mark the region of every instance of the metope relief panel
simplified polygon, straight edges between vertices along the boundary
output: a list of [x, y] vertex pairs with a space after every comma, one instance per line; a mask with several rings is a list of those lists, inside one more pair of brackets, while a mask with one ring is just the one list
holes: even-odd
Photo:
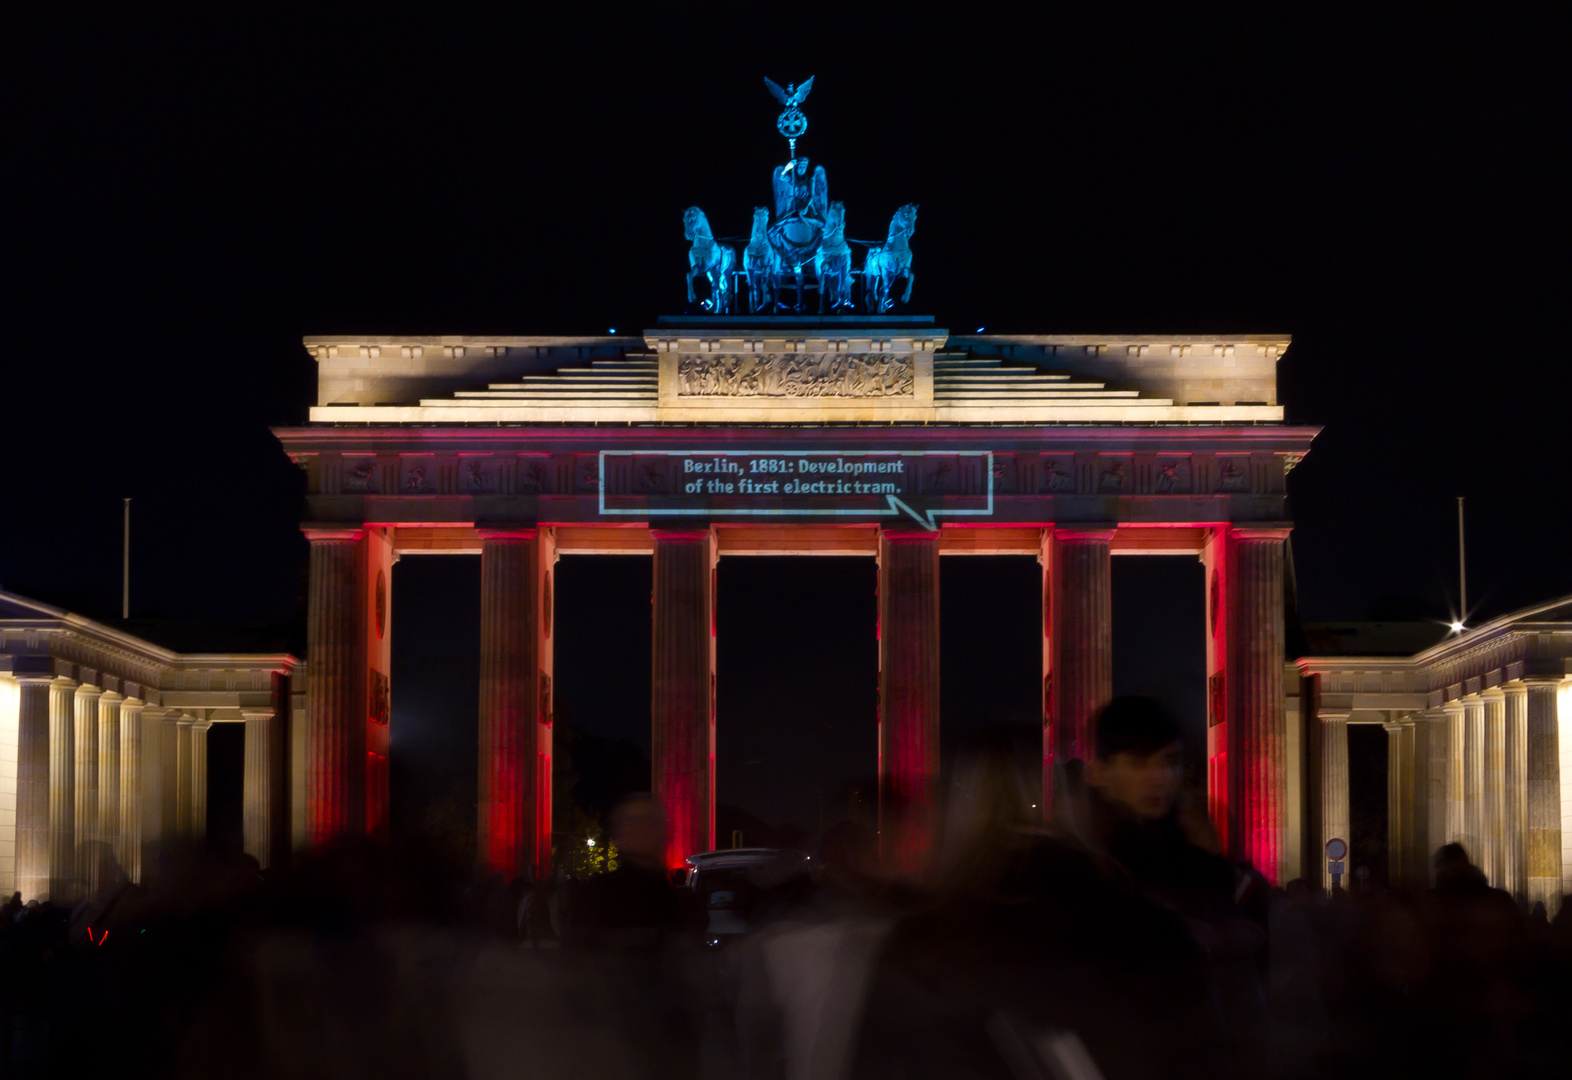
[[343, 493], [352, 494], [376, 493], [380, 491], [377, 459], [369, 455], [344, 455], [339, 462], [340, 476], [340, 489]]
[[754, 354], [684, 355], [679, 358], [677, 376], [679, 396], [708, 397], [759, 397], [870, 398], [911, 397], [915, 393], [914, 358], [910, 355], [884, 353], [862, 354]]
[[1230, 455], [1217, 455], [1214, 468], [1215, 491], [1220, 493], [1247, 492], [1251, 490], [1250, 475], [1250, 459], [1248, 455]]
[[462, 494], [492, 494], [498, 492], [498, 464], [492, 455], [463, 454], [458, 457], [457, 480], [458, 491]]
[[1129, 456], [1100, 455], [1097, 467], [1097, 493], [1102, 494], [1128, 494], [1135, 490], [1133, 462]]
[[1166, 456], [1160, 455], [1155, 459], [1152, 489], [1156, 494], [1189, 494], [1192, 490], [1192, 466], [1188, 456]]
[[1074, 455], [1067, 454], [1042, 454], [1040, 460], [1039, 491], [1050, 494], [1069, 494], [1077, 491]]
[[550, 458], [544, 454], [521, 454], [517, 455], [514, 492], [521, 495], [535, 495], [547, 493], [551, 490], [550, 480], [552, 472]]
[[437, 494], [440, 487], [437, 463], [432, 455], [401, 456], [398, 493], [405, 495]]

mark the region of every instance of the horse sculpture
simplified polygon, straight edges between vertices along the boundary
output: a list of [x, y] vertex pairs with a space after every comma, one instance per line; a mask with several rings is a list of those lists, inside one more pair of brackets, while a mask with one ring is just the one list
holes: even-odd
[[744, 252], [743, 261], [749, 288], [750, 311], [754, 313], [771, 312], [778, 306], [778, 293], [783, 267], [782, 258], [771, 242], [768, 234], [769, 224], [769, 210], [759, 206], [754, 212], [751, 239]]
[[814, 261], [819, 295], [819, 312], [824, 314], [827, 302], [832, 313], [852, 308], [851, 289], [852, 253], [845, 239], [845, 208], [842, 202], [837, 201], [830, 204], [820, 247]]
[[869, 313], [882, 313], [894, 308], [896, 301], [890, 296], [896, 279], [906, 277], [906, 288], [899, 302], [903, 305], [909, 303], [915, 279], [911, 269], [912, 259], [909, 240], [915, 229], [918, 205], [906, 204], [899, 209], [892, 218], [887, 239], [884, 244], [870, 247], [865, 260], [863, 282], [865, 306]]
[[[729, 312], [731, 291], [730, 282], [736, 263], [736, 252], [730, 247], [716, 242], [705, 215], [699, 207], [689, 207], [684, 214], [685, 238], [691, 242], [687, 280], [688, 304], [698, 303], [705, 312], [724, 315]], [[696, 299], [694, 283], [701, 274], [708, 280], [710, 296], [701, 302]]]

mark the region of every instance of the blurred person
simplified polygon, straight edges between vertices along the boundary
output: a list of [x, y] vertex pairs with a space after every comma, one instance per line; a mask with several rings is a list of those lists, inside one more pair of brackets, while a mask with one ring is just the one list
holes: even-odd
[[1215, 1023], [1205, 959], [1180, 918], [1147, 900], [1117, 863], [1039, 824], [1040, 782], [1025, 765], [1037, 757], [1008, 731], [992, 731], [959, 759], [949, 791], [943, 832], [926, 901], [899, 918], [877, 961], [851, 1075], [881, 1077], [1008, 1077], [1033, 1068], [1052, 1076], [1065, 1062], [1019, 1060], [1021, 1048], [1076, 1042], [1104, 1077], [1229, 1076], [1236, 1070]]
[[1120, 863], [1154, 897], [1193, 918], [1216, 919], [1234, 916], [1235, 871], [1220, 854], [1216, 836], [1198, 801], [1182, 801], [1183, 747], [1178, 725], [1162, 705], [1148, 698], [1128, 696], [1112, 699], [1096, 717], [1094, 757], [1086, 763], [1088, 831], [1093, 845]]

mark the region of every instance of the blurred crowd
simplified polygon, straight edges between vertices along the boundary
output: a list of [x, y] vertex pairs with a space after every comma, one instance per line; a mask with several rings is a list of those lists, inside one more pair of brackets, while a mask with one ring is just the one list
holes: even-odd
[[106, 858], [95, 895], [72, 908], [12, 898], [0, 911], [0, 1076], [27, 1077], [545, 1077], [837, 1080], [846, 1078], [1483, 1077], [1572, 1077], [1572, 901], [1552, 919], [1490, 886], [1459, 845], [1441, 848], [1427, 884], [1329, 894], [1305, 880], [1274, 888], [1255, 868], [1227, 860], [1200, 804], [1185, 794], [1179, 729], [1155, 702], [1124, 697], [1102, 711], [1093, 758], [1057, 770], [1050, 825], [1041, 824], [1041, 782], [1009, 732], [982, 739], [959, 759], [949, 783], [941, 840], [923, 873], [897, 873], [879, 859], [875, 834], [850, 821], [828, 830], [815, 853], [763, 852], [717, 877], [665, 867], [665, 822], [653, 797], [626, 799], [610, 821], [618, 867], [577, 881], [484, 878], [442, 845], [345, 845], [269, 874], [248, 857], [168, 849], [146, 886], [131, 884]]

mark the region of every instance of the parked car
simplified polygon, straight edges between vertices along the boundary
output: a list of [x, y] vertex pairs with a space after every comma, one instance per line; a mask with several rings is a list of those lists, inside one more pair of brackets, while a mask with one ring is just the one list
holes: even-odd
[[811, 872], [811, 857], [796, 851], [767, 848], [741, 848], [696, 854], [687, 859], [686, 886], [696, 893], [707, 913], [707, 943], [717, 947], [751, 930], [757, 923], [763, 904], [770, 894], [795, 881], [807, 881]]

